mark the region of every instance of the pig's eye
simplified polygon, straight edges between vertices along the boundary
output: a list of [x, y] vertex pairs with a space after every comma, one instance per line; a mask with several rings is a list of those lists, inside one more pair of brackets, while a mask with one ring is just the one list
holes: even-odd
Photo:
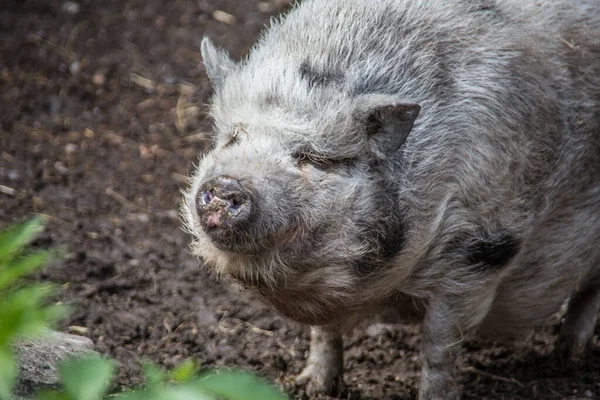
[[302, 167], [306, 165], [309, 165], [323, 171], [327, 171], [330, 172], [343, 166], [351, 164], [354, 160], [347, 158], [331, 158], [304, 152], [297, 152], [291, 155], [298, 163], [299, 167]]

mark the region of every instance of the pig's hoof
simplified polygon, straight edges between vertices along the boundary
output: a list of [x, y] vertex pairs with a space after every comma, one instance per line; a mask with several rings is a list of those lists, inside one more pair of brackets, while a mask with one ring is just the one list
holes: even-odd
[[296, 386], [304, 386], [306, 392], [309, 396], [324, 395], [337, 397], [341, 395], [345, 390], [342, 373], [338, 373], [330, 370], [313, 365], [307, 365], [305, 369], [296, 377], [295, 382]]
[[419, 393], [418, 400], [460, 400], [461, 398], [460, 392], [452, 380], [444, 379], [439, 379], [444, 377], [438, 374], [430, 374], [427, 376], [434, 379], [422, 379]]
[[461, 398], [460, 394], [458, 390], [453, 390], [446, 392], [435, 391], [431, 391], [427, 390], [428, 391], [421, 391], [419, 394], [418, 400], [460, 400]]
[[563, 368], [571, 368], [578, 362], [585, 358], [586, 353], [590, 345], [590, 339], [586, 336], [579, 334], [567, 335], [569, 334], [561, 334], [558, 339], [554, 352], [555, 357]]

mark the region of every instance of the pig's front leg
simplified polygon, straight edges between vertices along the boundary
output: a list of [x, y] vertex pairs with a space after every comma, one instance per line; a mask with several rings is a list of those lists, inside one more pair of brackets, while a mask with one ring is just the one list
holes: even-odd
[[327, 328], [315, 326], [311, 328], [311, 336], [310, 351], [306, 367], [296, 379], [296, 384], [300, 385], [304, 385], [306, 390], [309, 395], [323, 394], [336, 396], [343, 391], [343, 340], [340, 331], [336, 328]]
[[460, 314], [453, 305], [442, 301], [432, 301], [429, 305], [423, 324], [421, 358], [422, 362], [421, 379], [419, 394], [419, 400], [460, 400], [460, 394], [455, 380], [456, 354], [464, 337], [461, 325], [463, 321]]

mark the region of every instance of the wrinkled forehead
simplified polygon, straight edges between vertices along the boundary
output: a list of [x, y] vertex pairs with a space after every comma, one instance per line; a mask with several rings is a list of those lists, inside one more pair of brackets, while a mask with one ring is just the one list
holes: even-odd
[[322, 149], [327, 152], [337, 150], [346, 153], [361, 142], [362, 136], [357, 134], [353, 113], [353, 99], [336, 85], [311, 85], [299, 77], [300, 72], [293, 68], [287, 68], [271, 63], [258, 67], [254, 65], [246, 67], [230, 75], [222, 87], [215, 92], [211, 113], [218, 131], [227, 135], [245, 128], [250, 138], [259, 138], [265, 136], [276, 137], [290, 145], [300, 143]]
[[271, 151], [275, 149], [288, 148], [296, 148], [306, 141], [307, 136], [303, 130], [292, 124], [287, 123], [272, 123], [267, 119], [250, 121], [240, 118], [231, 118], [230, 121], [215, 123], [215, 139], [217, 148], [241, 147], [245, 148], [249, 146], [253, 148], [257, 151]]
[[285, 131], [292, 135], [306, 135], [315, 129], [315, 121], [310, 116], [310, 112], [302, 112], [296, 108], [257, 100], [255, 96], [238, 96], [234, 100], [223, 95], [216, 95], [210, 114], [214, 120], [217, 133], [231, 133], [245, 130], [253, 133], [253, 136], [273, 136]]
[[287, 152], [303, 151], [321, 154], [343, 155], [354, 156], [363, 151], [367, 145], [365, 134], [359, 131], [350, 119], [338, 118], [324, 118], [314, 117], [282, 108], [275, 108], [270, 110], [256, 109], [252, 112], [252, 106], [246, 105], [240, 109], [230, 108], [228, 113], [219, 113], [214, 116], [217, 142], [222, 145], [232, 142], [246, 142], [262, 149], [277, 147]]

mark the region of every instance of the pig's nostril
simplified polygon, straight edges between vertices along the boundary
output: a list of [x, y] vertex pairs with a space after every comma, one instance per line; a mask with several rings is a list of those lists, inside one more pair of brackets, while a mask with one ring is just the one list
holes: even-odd
[[202, 193], [201, 199], [203, 204], [205, 205], [211, 203], [214, 198], [215, 197], [213, 192], [211, 190], [207, 190]]
[[223, 199], [224, 202], [226, 206], [227, 211], [231, 213], [231, 215], [236, 216], [237, 216], [239, 212], [241, 212], [244, 202], [237, 197], [233, 196], [228, 199]]
[[236, 197], [233, 197], [229, 202], [229, 207], [234, 210], [235, 210], [239, 208], [241, 204], [240, 200]]

